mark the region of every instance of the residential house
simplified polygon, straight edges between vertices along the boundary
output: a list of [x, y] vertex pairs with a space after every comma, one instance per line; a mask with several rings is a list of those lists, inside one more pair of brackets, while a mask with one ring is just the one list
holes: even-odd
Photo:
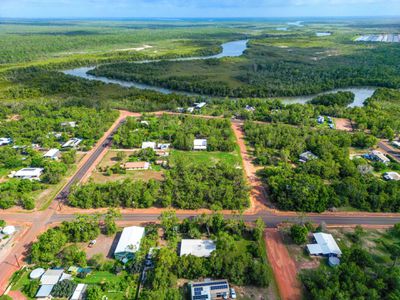
[[58, 160], [60, 158], [61, 154], [62, 153], [58, 150], [60, 149], [53, 148], [46, 152], [43, 156], [44, 158], [48, 158], [54, 160]]
[[154, 150], [155, 148], [156, 150], [156, 144], [155, 142], [151, 142], [145, 141], [147, 142], [143, 142], [141, 148], [144, 149], [150, 148]]
[[227, 280], [224, 279], [220, 280], [207, 280], [200, 282], [193, 282], [189, 283], [189, 287], [191, 292], [190, 299], [195, 300], [209, 300], [228, 299], [229, 295], [229, 284]]
[[311, 160], [318, 159], [318, 157], [310, 151], [305, 151], [307, 152], [302, 153], [299, 158], [299, 161], [303, 163], [305, 163]]
[[16, 172], [12, 172], [10, 176], [10, 177], [23, 179], [36, 180], [40, 180], [40, 176], [41, 176], [44, 170], [43, 168], [24, 168]]
[[124, 228], [121, 235], [114, 253], [115, 258], [125, 263], [129, 260], [133, 258], [135, 253], [140, 249], [140, 244], [145, 232], [145, 227], [132, 226]]
[[82, 139], [77, 138], [73, 138], [71, 139], [62, 145], [62, 148], [76, 148], [82, 141]]
[[210, 240], [192, 239], [182, 239], [181, 243], [180, 252], [180, 256], [187, 255], [193, 255], [197, 257], [208, 257], [210, 256], [212, 252], [216, 250], [216, 246], [214, 242], [215, 241]]
[[12, 143], [12, 139], [11, 138], [7, 138], [1, 137], [0, 140], [0, 146], [3, 146], [8, 145]]
[[207, 150], [207, 140], [205, 139], [196, 139], [195, 138], [194, 143], [193, 149], [196, 150]]
[[374, 150], [365, 156], [368, 159], [378, 161], [382, 163], [386, 164], [390, 163], [390, 159], [384, 154], [381, 152], [377, 150]]
[[253, 112], [255, 111], [255, 108], [253, 106], [247, 105], [246, 104], [245, 109], [246, 111]]
[[151, 167], [150, 166], [149, 162], [127, 162], [120, 166], [126, 170], [147, 170]]
[[391, 181], [399, 181], [400, 179], [400, 174], [396, 172], [387, 172], [383, 174], [383, 178], [386, 180]]
[[313, 234], [314, 238], [316, 242], [315, 244], [308, 244], [307, 246], [308, 252], [309, 250], [310, 255], [323, 256], [333, 256], [340, 257], [342, 253], [336, 242], [331, 234], [324, 233], [320, 232]]
[[54, 286], [55, 285], [60, 281], [64, 273], [63, 269], [49, 269], [41, 276], [40, 281], [40, 287], [35, 297], [38, 298], [45, 298], [49, 297]]
[[188, 107], [187, 110], [188, 113], [193, 113], [195, 108], [196, 107]]

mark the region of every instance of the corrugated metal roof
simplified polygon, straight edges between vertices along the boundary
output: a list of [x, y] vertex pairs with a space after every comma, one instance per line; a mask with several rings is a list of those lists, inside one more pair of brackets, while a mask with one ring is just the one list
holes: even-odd
[[336, 242], [331, 234], [329, 234], [318, 232], [320, 233], [315, 233], [313, 234], [317, 244], [311, 244], [307, 245], [308, 248], [311, 254], [321, 254], [325, 255], [334, 254], [340, 256], [342, 253]]
[[216, 246], [214, 242], [211, 240], [189, 239], [184, 239], [181, 241], [180, 256], [181, 256], [190, 254], [199, 257], [208, 257], [210, 256], [212, 252], [216, 250]]
[[38, 298], [45, 298], [49, 296], [54, 286], [54, 284], [50, 284], [46, 285], [41, 285], [35, 297]]
[[134, 253], [139, 250], [141, 240], [144, 235], [145, 227], [132, 226], [124, 228], [120, 238], [118, 242], [118, 244], [114, 252], [114, 254], [126, 252]]

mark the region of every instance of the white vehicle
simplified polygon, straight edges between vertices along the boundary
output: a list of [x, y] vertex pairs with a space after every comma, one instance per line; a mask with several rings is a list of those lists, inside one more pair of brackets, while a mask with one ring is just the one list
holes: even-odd
[[92, 240], [92, 242], [91, 240], [88, 246], [90, 248], [91, 248], [95, 245], [97, 241], [96, 240]]
[[232, 288], [230, 288], [230, 295], [231, 299], [236, 299], [237, 297], [235, 290]]

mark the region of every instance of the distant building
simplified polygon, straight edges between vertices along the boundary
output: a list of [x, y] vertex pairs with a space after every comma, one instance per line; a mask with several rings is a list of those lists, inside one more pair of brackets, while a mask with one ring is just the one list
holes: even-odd
[[386, 164], [390, 163], [390, 159], [385, 155], [381, 152], [376, 150], [374, 150], [370, 152], [371, 153], [365, 155], [366, 158], [372, 160], [378, 161], [383, 163]]
[[73, 294], [69, 300], [80, 300], [84, 299], [84, 296], [87, 286], [88, 285], [84, 284], [81, 283], [77, 285]]
[[124, 168], [126, 170], [148, 170], [150, 166], [151, 165], [147, 162], [127, 162], [120, 167]]
[[331, 234], [324, 233], [318, 232], [320, 233], [314, 233], [313, 235], [316, 242], [315, 244], [308, 244], [307, 246], [308, 252], [309, 250], [310, 255], [325, 256], [338, 256], [340, 257], [342, 253], [336, 242]]
[[168, 152], [164, 150], [156, 150], [156, 155], [162, 157], [167, 157], [169, 156], [169, 152]]
[[144, 125], [149, 126], [149, 122], [144, 120], [143, 119], [140, 123]]
[[0, 146], [3, 146], [8, 145], [12, 143], [12, 139], [10, 138], [6, 138], [2, 137], [1, 139], [0, 137]]
[[40, 180], [40, 176], [41, 176], [44, 170], [43, 168], [24, 168], [12, 174], [11, 173], [11, 177], [16, 178], [34, 180]]
[[164, 150], [168, 150], [170, 148], [170, 144], [168, 143], [164, 144], [166, 143], [158, 143], [157, 145], [157, 149]]
[[82, 141], [82, 139], [77, 138], [73, 138], [71, 139], [62, 145], [62, 148], [76, 148]]
[[58, 160], [61, 155], [61, 153], [58, 149], [54, 148], [52, 149], [51, 149], [43, 155], [44, 158], [48, 158], [54, 160]]
[[194, 143], [193, 149], [196, 150], [207, 150], [207, 140], [205, 139], [196, 139], [195, 138]]
[[140, 244], [145, 232], [145, 227], [132, 226], [124, 228], [121, 235], [114, 253], [115, 258], [125, 263], [129, 260], [133, 258], [135, 253], [140, 249]]
[[202, 102], [198, 103], [194, 103], [195, 109], [200, 109], [204, 107], [205, 105], [206, 107], [206, 102]]
[[400, 141], [393, 141], [392, 144], [394, 147], [399, 148], [400, 148]]
[[212, 252], [216, 250], [216, 246], [214, 242], [211, 240], [189, 239], [182, 239], [181, 243], [180, 252], [180, 256], [187, 255], [192, 255], [198, 257], [208, 257], [210, 256]]
[[229, 295], [229, 284], [227, 280], [206, 280], [202, 282], [193, 282], [189, 283], [189, 286], [191, 293], [190, 299], [195, 300], [211, 300], [224, 299], [228, 299]]
[[400, 179], [400, 174], [396, 172], [387, 172], [385, 173], [384, 173], [383, 177], [385, 180], [392, 181], [399, 181]]
[[156, 150], [156, 144], [155, 142], [151, 142], [145, 141], [147, 142], [143, 142], [141, 148], [144, 149], [150, 148], [154, 150], [155, 148]]
[[62, 122], [60, 125], [63, 127], [68, 127], [75, 128], [77, 126], [77, 122], [73, 121], [68, 121], [70, 122]]
[[318, 159], [318, 157], [310, 151], [305, 151], [307, 152], [302, 153], [299, 158], [299, 161], [303, 163], [307, 162], [311, 160]]
[[246, 111], [253, 112], [255, 111], [255, 108], [253, 106], [247, 105], [246, 104], [245, 109]]
[[196, 107], [188, 107], [187, 110], [188, 113], [193, 113], [195, 108]]

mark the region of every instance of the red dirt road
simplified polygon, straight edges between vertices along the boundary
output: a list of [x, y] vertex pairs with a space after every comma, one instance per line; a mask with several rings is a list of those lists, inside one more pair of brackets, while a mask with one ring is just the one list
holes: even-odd
[[272, 268], [278, 287], [281, 299], [284, 300], [301, 300], [301, 288], [300, 283], [297, 278], [297, 272], [295, 263], [290, 256], [277, 229], [266, 229], [264, 234], [268, 259]]
[[237, 140], [242, 158], [244, 170], [251, 188], [250, 196], [251, 206], [249, 210], [246, 210], [247, 213], [252, 212], [256, 212], [265, 209], [267, 201], [266, 197], [266, 193], [261, 181], [256, 174], [257, 170], [252, 161], [252, 157], [248, 152], [245, 142], [245, 137], [242, 126], [243, 126], [243, 123], [236, 122], [232, 122], [232, 128]]

